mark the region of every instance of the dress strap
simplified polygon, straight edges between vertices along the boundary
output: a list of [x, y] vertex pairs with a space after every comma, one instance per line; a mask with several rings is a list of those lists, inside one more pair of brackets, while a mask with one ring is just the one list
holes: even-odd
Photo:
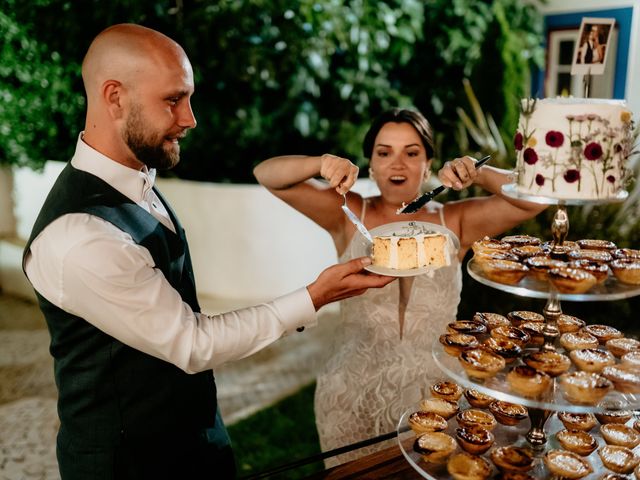
[[369, 201], [369, 198], [364, 198], [363, 201], [362, 208], [360, 216], [360, 221], [363, 222], [364, 222], [366, 210], [367, 205]]
[[442, 226], [446, 227], [446, 225], [444, 215], [444, 205], [441, 205], [439, 209], [438, 210], [440, 221]]

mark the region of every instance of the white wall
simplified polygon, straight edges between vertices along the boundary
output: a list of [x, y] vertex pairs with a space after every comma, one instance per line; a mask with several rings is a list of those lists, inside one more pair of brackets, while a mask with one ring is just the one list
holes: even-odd
[[[224, 300], [223, 304], [240, 305], [269, 299], [310, 283], [326, 267], [336, 262], [335, 250], [329, 234], [258, 185], [241, 185], [217, 184], [158, 178], [158, 186], [171, 203], [187, 232], [193, 261], [199, 295]], [[22, 247], [29, 234], [40, 208], [59, 173], [64, 166], [63, 162], [48, 162], [43, 173], [36, 173], [28, 169], [16, 169], [14, 176], [14, 192], [18, 239], [0, 242], [0, 286], [7, 292], [22, 296], [34, 297], [20, 267]]]
[[546, 15], [551, 14], [557, 14], [577, 12], [586, 12], [600, 10], [633, 7], [632, 29], [629, 47], [628, 65], [625, 98], [631, 111], [632, 111], [638, 119], [640, 115], [640, 88], [638, 84], [640, 80], [640, 0], [549, 0], [543, 4], [536, 2], [541, 12]]
[[322, 270], [337, 261], [335, 249], [328, 233], [259, 186], [255, 185], [218, 184], [160, 179], [158, 183], [160, 189], [167, 197], [187, 231], [199, 292], [210, 296], [230, 298], [270, 298], [290, 291], [313, 281]]

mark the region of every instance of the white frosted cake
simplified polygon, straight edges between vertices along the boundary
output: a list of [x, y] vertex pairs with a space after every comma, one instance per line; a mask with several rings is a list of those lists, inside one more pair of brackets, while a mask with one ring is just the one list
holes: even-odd
[[516, 170], [518, 175], [517, 188], [520, 193], [539, 195], [561, 199], [607, 199], [617, 197], [625, 188], [629, 173], [625, 167], [632, 148], [632, 115], [624, 101], [616, 100], [572, 98], [557, 98], [538, 100], [528, 99], [522, 100], [522, 108], [517, 131], [513, 140], [517, 157]]
[[428, 267], [436, 268], [450, 264], [449, 244], [447, 236], [439, 233], [421, 233], [417, 234], [403, 234], [384, 236], [374, 236], [372, 253], [373, 265], [388, 268], [401, 270]]

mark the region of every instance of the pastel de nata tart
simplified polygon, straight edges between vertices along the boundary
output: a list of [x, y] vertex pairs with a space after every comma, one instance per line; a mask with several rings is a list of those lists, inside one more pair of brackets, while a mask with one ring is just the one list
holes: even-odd
[[600, 373], [606, 367], [615, 364], [615, 359], [611, 352], [595, 348], [575, 349], [569, 353], [571, 359], [579, 370], [590, 372]]
[[487, 312], [476, 312], [472, 318], [472, 320], [482, 323], [487, 326], [488, 330], [491, 330], [500, 326], [510, 326], [511, 324], [509, 320], [503, 315], [497, 313]]
[[519, 327], [522, 324], [526, 322], [544, 322], [544, 316], [539, 313], [531, 311], [526, 311], [523, 310], [519, 311], [512, 311], [507, 314], [507, 318], [509, 319], [513, 326]]
[[579, 479], [585, 477], [593, 472], [593, 468], [588, 460], [572, 452], [558, 449], [554, 449], [548, 451], [544, 456], [544, 461], [548, 469], [553, 475], [566, 479]]
[[604, 282], [608, 278], [609, 274], [609, 268], [607, 264], [587, 259], [581, 259], [579, 260], [573, 260], [568, 263], [568, 267], [583, 270], [593, 275], [596, 279], [596, 283], [600, 284]]
[[610, 424], [605, 424], [600, 427], [600, 433], [608, 445], [617, 445], [626, 447], [632, 449], [640, 443], [640, 433], [625, 424], [609, 423]]
[[498, 327], [491, 330], [490, 334], [492, 337], [500, 339], [501, 338], [505, 339], [510, 340], [518, 344], [523, 348], [528, 344], [530, 340], [530, 336], [525, 332], [519, 328], [512, 326], [501, 326], [503, 327]]
[[563, 241], [561, 245], [556, 245], [554, 241], [550, 240], [543, 243], [542, 247], [545, 252], [550, 252], [556, 246], [560, 246], [569, 250], [574, 250], [580, 248], [576, 241], [566, 241], [568, 240]]
[[515, 254], [508, 251], [488, 250], [475, 253], [473, 258], [475, 262], [479, 265], [482, 270], [484, 270], [483, 265], [486, 261], [495, 260], [520, 261], [519, 257]]
[[506, 376], [507, 381], [512, 391], [527, 398], [536, 398], [541, 396], [548, 391], [552, 383], [551, 377], [545, 373], [525, 365], [518, 365], [510, 369]]
[[637, 480], [640, 480], [640, 463], [634, 470], [634, 475]]
[[598, 448], [598, 454], [604, 466], [608, 469], [616, 473], [623, 474], [631, 473], [640, 461], [640, 457], [636, 456], [633, 451], [626, 447], [614, 445], [606, 445]]
[[489, 450], [493, 444], [495, 439], [492, 432], [482, 427], [475, 425], [471, 426], [460, 427], [456, 428], [456, 440], [463, 450], [473, 455], [480, 455]]
[[428, 432], [432, 432], [445, 430], [447, 428], [448, 424], [445, 418], [433, 412], [418, 411], [412, 413], [408, 418], [408, 423], [411, 429], [417, 434]]
[[447, 420], [457, 414], [460, 410], [457, 402], [441, 399], [443, 398], [430, 398], [421, 400], [420, 405], [420, 410], [427, 412], [434, 412]]
[[613, 257], [609, 251], [592, 249], [582, 249], [572, 250], [567, 253], [568, 260], [575, 260], [586, 259], [595, 261], [603, 263], [607, 263], [612, 261]]
[[430, 388], [431, 392], [434, 397], [445, 399], [445, 400], [456, 401], [461, 397], [463, 393], [463, 389], [457, 384], [453, 382], [449, 381], [443, 381], [433, 384]]
[[559, 268], [553, 268], [548, 271], [547, 276], [549, 280], [560, 293], [573, 294], [579, 294], [587, 292], [590, 289], [597, 283], [596, 277], [590, 273], [585, 271], [567, 267], [561, 267]]
[[623, 337], [623, 333], [617, 329], [613, 327], [607, 325], [598, 324], [586, 325], [583, 330], [597, 338], [600, 344], [605, 344], [609, 340], [615, 338], [619, 338]]
[[528, 245], [540, 245], [541, 243], [540, 238], [528, 235], [511, 235], [509, 236], [505, 236], [501, 238], [501, 242], [505, 242], [515, 247], [520, 247]]
[[620, 364], [621, 365], [614, 365], [605, 367], [602, 372], [602, 375], [608, 379], [613, 383], [615, 390], [616, 390], [622, 393], [640, 393], [640, 370], [634, 367]]
[[521, 261], [527, 258], [535, 256], [543, 255], [545, 254], [541, 246], [537, 245], [526, 245], [522, 246], [514, 247], [509, 252], [513, 254]]
[[487, 327], [481, 323], [471, 320], [459, 320], [452, 322], [447, 325], [447, 333], [459, 333], [471, 335], [479, 335], [483, 334], [487, 332]]
[[524, 406], [498, 400], [494, 400], [489, 406], [489, 409], [499, 423], [503, 425], [512, 426], [516, 425], [523, 420], [527, 418], [528, 412]]
[[632, 351], [625, 354], [621, 357], [621, 365], [627, 365], [636, 368], [640, 368], [640, 351]]
[[560, 336], [559, 342], [564, 349], [569, 351], [588, 348], [596, 349], [599, 345], [599, 342], [597, 338], [586, 331], [580, 331], [578, 332], [573, 332], [565, 333]]
[[520, 472], [523, 473], [530, 471], [533, 467], [535, 458], [532, 451], [527, 448], [512, 446], [503, 446], [493, 449], [490, 453], [490, 457], [495, 466], [502, 471]]
[[640, 432], [640, 419], [636, 419], [633, 424], [633, 428], [637, 431]]
[[546, 350], [532, 352], [524, 357], [523, 358], [523, 362], [528, 366], [546, 374], [552, 377], [556, 377], [569, 370], [571, 363], [570, 359], [565, 355], [556, 351]]
[[640, 284], [640, 259], [634, 259], [628, 258], [626, 259], [616, 259], [610, 262], [609, 266], [614, 275], [620, 282], [628, 284], [636, 285]]
[[625, 475], [618, 474], [612, 473], [607, 473], [609, 474], [605, 474], [598, 479], [601, 480], [627, 480], [630, 478]]
[[619, 358], [628, 353], [633, 351], [640, 350], [640, 343], [637, 339], [631, 338], [621, 337], [619, 338], [614, 338], [606, 341], [605, 345], [608, 350], [615, 356]]
[[614, 388], [611, 382], [600, 374], [581, 371], [562, 374], [559, 378], [563, 395], [569, 401], [576, 404], [587, 405], [595, 405], [603, 399], [606, 394]]
[[518, 328], [519, 328], [523, 331], [529, 335], [530, 339], [527, 345], [530, 347], [540, 346], [544, 344], [544, 332], [548, 325], [544, 322], [539, 322], [534, 321], [530, 322], [525, 322], [520, 324]]
[[584, 327], [586, 323], [582, 320], [574, 316], [569, 315], [565, 314], [561, 314], [558, 318], [556, 323], [559, 330], [561, 334], [566, 333], [570, 333], [579, 331], [580, 329]]
[[456, 480], [484, 480], [489, 478], [492, 472], [491, 466], [487, 460], [482, 457], [465, 452], [459, 452], [452, 455], [447, 462], [447, 472]]
[[470, 378], [483, 379], [494, 377], [497, 373], [505, 368], [506, 363], [504, 358], [497, 354], [489, 350], [482, 348], [478, 348], [463, 351], [458, 358], [462, 366]]
[[478, 426], [490, 431], [494, 429], [497, 423], [494, 416], [489, 412], [475, 408], [470, 408], [459, 412], [456, 417], [458, 423], [460, 427]]
[[512, 248], [511, 244], [498, 239], [493, 239], [488, 237], [484, 237], [483, 239], [476, 241], [472, 244], [472, 249], [475, 255], [481, 252], [495, 251], [504, 252], [508, 252]]
[[589, 455], [598, 448], [598, 444], [594, 437], [586, 431], [580, 430], [562, 430], [556, 433], [556, 437], [559, 443], [564, 449], [575, 453], [581, 456], [587, 456]]
[[480, 343], [475, 336], [467, 334], [455, 333], [447, 333], [449, 334], [444, 334], [439, 337], [439, 341], [443, 346], [444, 351], [448, 354], [456, 357], [464, 350], [479, 347]]
[[547, 281], [547, 272], [553, 268], [559, 268], [566, 267], [567, 263], [561, 260], [555, 259], [545, 255], [546, 256], [536, 256], [528, 258], [523, 262], [529, 269], [529, 274], [540, 281]]
[[445, 462], [449, 456], [456, 448], [456, 441], [449, 435], [442, 432], [427, 432], [418, 436], [415, 441], [413, 447], [414, 451], [421, 455], [423, 460], [428, 463], [440, 464]]
[[640, 259], [640, 250], [635, 249], [623, 248], [619, 248], [612, 252], [614, 259]]
[[464, 391], [464, 395], [467, 401], [472, 407], [479, 408], [487, 408], [495, 399], [490, 396], [480, 392], [474, 389], [468, 389]]
[[490, 337], [484, 341], [482, 345], [486, 348], [499, 355], [505, 359], [506, 363], [510, 363], [519, 358], [522, 352], [522, 347], [517, 343], [504, 338]]
[[619, 404], [614, 402], [604, 402], [598, 405], [604, 409], [593, 414], [601, 425], [616, 423], [614, 424], [625, 424], [631, 420], [633, 413], [628, 410], [621, 410]]
[[567, 430], [574, 430], [589, 431], [598, 424], [595, 416], [591, 413], [558, 412], [558, 417]]
[[576, 242], [581, 249], [588, 249], [609, 251], [610, 252], [616, 249], [617, 247], [615, 243], [610, 241], [597, 239], [581, 239]]
[[525, 265], [519, 262], [504, 260], [490, 260], [483, 263], [482, 268], [486, 277], [490, 280], [501, 284], [514, 285], [518, 283], [527, 275], [529, 268]]
[[498, 473], [498, 475], [494, 477], [494, 480], [538, 480], [528, 473], [524, 473], [512, 471], [504, 471]]
[[548, 256], [553, 259], [560, 260], [565, 262], [569, 260], [569, 253], [575, 249], [570, 247], [563, 244], [564, 245], [555, 246], [550, 252], [549, 250]]

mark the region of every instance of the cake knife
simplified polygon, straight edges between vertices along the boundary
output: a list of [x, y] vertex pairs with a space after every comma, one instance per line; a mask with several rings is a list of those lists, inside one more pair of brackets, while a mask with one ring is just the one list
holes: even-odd
[[346, 194], [343, 194], [344, 203], [341, 207], [347, 216], [350, 221], [355, 225], [358, 230], [365, 238], [369, 243], [373, 243], [373, 239], [371, 235], [367, 229], [362, 223], [356, 215], [349, 209], [347, 205]]
[[[443, 192], [448, 188], [442, 185], [433, 190], [425, 193], [414, 200], [407, 205], [400, 209], [395, 213], [399, 214], [406, 214], [413, 213], [417, 211], [436, 196]], [[475, 162], [475, 168], [477, 169], [487, 162], [491, 158], [490, 154]]]

